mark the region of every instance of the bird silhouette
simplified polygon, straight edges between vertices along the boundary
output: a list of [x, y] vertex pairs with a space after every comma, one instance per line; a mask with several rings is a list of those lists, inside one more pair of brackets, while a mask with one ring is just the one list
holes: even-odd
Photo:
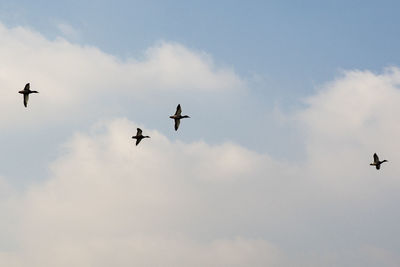
[[380, 165], [385, 162], [389, 162], [387, 160], [379, 161], [379, 158], [377, 154], [375, 152], [373, 156], [374, 162], [369, 165], [374, 166], [375, 166], [378, 171], [380, 169]]
[[187, 115], [182, 116], [181, 114], [182, 112], [181, 106], [179, 103], [176, 109], [176, 111], [174, 115], [170, 116], [171, 119], [174, 119], [175, 123], [174, 127], [176, 132], [178, 129], [180, 124], [180, 120], [184, 118], [191, 118]]
[[17, 93], [23, 94], [23, 102], [25, 107], [27, 107], [28, 102], [29, 98], [29, 94], [34, 93], [39, 93], [38, 91], [34, 91], [30, 90], [30, 83], [27, 83], [24, 88], [25, 89], [20, 91]]
[[136, 136], [132, 136], [133, 139], [136, 139], [136, 146], [140, 143], [142, 139], [146, 138], [150, 138], [150, 136], [143, 136], [142, 134], [142, 130], [139, 128], [137, 128], [137, 132]]

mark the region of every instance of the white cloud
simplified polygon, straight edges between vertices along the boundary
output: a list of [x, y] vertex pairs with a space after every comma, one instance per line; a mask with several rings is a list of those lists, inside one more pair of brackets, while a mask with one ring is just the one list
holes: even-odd
[[[400, 128], [397, 114], [400, 114], [400, 92], [399, 87], [400, 72], [398, 68], [390, 68], [381, 74], [377, 74], [367, 71], [349, 71], [335, 81], [327, 84], [322, 90], [308, 100], [309, 107], [300, 113], [299, 119], [307, 139], [307, 159], [312, 166], [313, 176], [317, 176], [324, 183], [331, 179], [330, 185], [336, 185], [332, 189], [337, 187], [342, 191], [346, 191], [350, 194], [354, 194], [354, 187], [364, 187], [365, 192], [376, 193], [375, 179], [377, 175], [385, 175], [384, 183], [390, 183], [394, 186], [400, 186], [400, 181], [397, 177], [400, 167], [396, 162], [400, 162], [400, 143], [396, 141], [400, 132]], [[388, 159], [389, 163], [385, 165], [379, 173], [372, 172], [368, 165], [372, 160], [372, 155], [375, 151], [382, 158]]]
[[[215, 66], [210, 56], [203, 52], [193, 51], [177, 43], [162, 42], [146, 50], [144, 58], [140, 60], [132, 59], [123, 61], [92, 46], [83, 46], [71, 43], [61, 38], [54, 40], [49, 40], [38, 33], [28, 29], [20, 27], [10, 29], [0, 24], [0, 80], [1, 90], [0, 105], [9, 112], [0, 113], [0, 119], [3, 127], [12, 123], [29, 123], [28, 119], [22, 120], [28, 116], [35, 116], [35, 122], [45, 119], [57, 119], [76, 116], [94, 109], [108, 110], [99, 106], [105, 99], [114, 98], [124, 99], [131, 98], [132, 102], [139, 101], [152, 102], [156, 97], [152, 94], [158, 92], [159, 98], [172, 93], [185, 92], [210, 92], [214, 93], [236, 91], [245, 88], [245, 84], [231, 69]], [[31, 87], [39, 91], [40, 95], [32, 95], [29, 109], [32, 114], [27, 114], [22, 105], [22, 97], [17, 93], [27, 82], [31, 82]]]
[[[385, 262], [394, 265], [399, 262], [393, 251], [382, 246], [367, 229], [381, 225], [381, 220], [363, 221], [370, 218], [368, 210], [377, 211], [376, 216], [391, 215], [381, 209], [389, 202], [399, 200], [397, 192], [392, 190], [400, 184], [384, 171], [390, 177], [376, 178], [377, 172], [365, 163], [362, 168], [355, 171], [344, 165], [349, 174], [342, 172], [331, 174], [333, 167], [322, 166], [323, 159], [317, 162], [308, 162], [300, 166], [276, 161], [266, 154], [259, 154], [230, 143], [214, 146], [201, 142], [190, 143], [172, 142], [156, 131], [145, 130], [152, 137], [136, 147], [130, 137], [137, 126], [125, 118], [97, 123], [89, 132], [76, 134], [64, 147], [59, 159], [52, 164], [50, 178], [45, 182], [32, 186], [15, 201], [10, 202], [7, 211], [13, 224], [2, 223], [13, 233], [6, 237], [15, 245], [4, 250], [0, 257], [0, 264], [19, 266], [133, 266], [294, 266], [318, 266], [332, 264], [343, 266], [364, 266], [360, 263], [373, 262], [373, 267]], [[394, 229], [397, 216], [393, 215], [383, 221], [387, 230]], [[340, 153], [340, 148], [324, 152], [328, 158]], [[354, 231], [362, 234], [364, 241], [354, 238]], [[310, 143], [310, 151], [317, 153], [313, 148], [314, 143]], [[313, 111], [312, 105], [304, 114]], [[364, 225], [358, 230], [359, 225], [361, 219]], [[333, 176], [337, 180], [325, 178]], [[12, 206], [17, 210], [10, 212]]]
[[[304, 135], [307, 152], [303, 161], [293, 163], [275, 160], [271, 155], [258, 153], [229, 142], [212, 146], [204, 142], [173, 142], [158, 131], [144, 129], [152, 138], [136, 147], [130, 138], [137, 126], [126, 118], [100, 122], [87, 132], [82, 131], [72, 137], [56, 160], [51, 165], [48, 179], [27, 187], [26, 191], [14, 190], [5, 183], [0, 183], [0, 209], [4, 218], [0, 223], [0, 265], [9, 266], [281, 266], [366, 266], [399, 266], [397, 235], [399, 218], [396, 205], [399, 201], [399, 145], [396, 141], [400, 133], [398, 123], [400, 70], [392, 68], [379, 75], [366, 71], [350, 71], [322, 88], [306, 102], [309, 106], [294, 116]], [[0, 55], [4, 60], [0, 65], [0, 81], [4, 88], [0, 102], [9, 111], [0, 115], [3, 127], [19, 116], [9, 116], [20, 109], [14, 103], [20, 101], [15, 89], [21, 87], [21, 79], [28, 80], [41, 92], [25, 116], [37, 124], [35, 117], [68, 118], [88, 108], [81, 105], [93, 105], [112, 90], [116, 93], [141, 99], [149, 92], [168, 93], [232, 91], [244, 88], [244, 83], [230, 70], [215, 67], [210, 57], [177, 44], [162, 43], [148, 50], [144, 59], [123, 62], [92, 47], [78, 46], [61, 39], [50, 41], [36, 33], [22, 28], [10, 29], [0, 26]], [[378, 172], [368, 165], [374, 152], [390, 161]]]
[[[261, 266], [278, 263], [280, 256], [279, 250], [267, 241], [238, 235], [214, 236], [221, 225], [215, 221], [229, 223], [236, 228], [241, 223], [249, 223], [245, 215], [249, 212], [255, 215], [255, 207], [248, 211], [244, 210], [246, 198], [251, 197], [251, 190], [243, 192], [245, 196], [235, 196], [238, 187], [261, 178], [251, 177], [256, 173], [275, 168], [276, 163], [266, 157], [231, 144], [212, 147], [203, 143], [184, 144], [179, 142], [173, 143], [155, 131], [147, 131], [152, 140], [144, 140], [137, 148], [128, 136], [135, 131], [135, 125], [124, 119], [104, 123], [102, 128], [98, 124], [90, 135], [78, 134], [65, 146], [65, 154], [52, 165], [51, 180], [30, 188], [22, 197], [16, 235], [17, 249], [0, 257], [0, 263], [5, 264], [11, 259], [18, 262], [17, 266], [71, 266], [133, 266]], [[225, 192], [225, 186], [232, 192]]]

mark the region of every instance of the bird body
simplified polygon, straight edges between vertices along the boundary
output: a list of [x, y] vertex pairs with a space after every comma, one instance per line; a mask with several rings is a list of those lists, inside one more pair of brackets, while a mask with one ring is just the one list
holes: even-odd
[[25, 89], [20, 91], [17, 93], [23, 94], [23, 102], [25, 107], [27, 107], [28, 102], [29, 98], [29, 94], [34, 93], [40, 93], [37, 91], [30, 90], [30, 83], [27, 83], [24, 88]]
[[374, 162], [369, 164], [372, 166], [375, 166], [378, 171], [380, 169], [380, 165], [385, 162], [389, 162], [386, 160], [380, 161], [378, 156], [375, 152], [373, 156]]
[[142, 134], [142, 130], [139, 128], [137, 128], [137, 132], [136, 136], [132, 136], [133, 139], [136, 139], [136, 146], [140, 143], [142, 139], [146, 138], [150, 138], [150, 136], [143, 136]]
[[187, 115], [183, 115], [183, 116], [181, 115], [182, 111], [180, 104], [179, 103], [176, 109], [176, 111], [174, 115], [170, 116], [171, 119], [174, 119], [175, 123], [174, 127], [175, 129], [175, 131], [177, 131], [179, 127], [180, 123], [180, 119], [187, 118], [191, 118]]

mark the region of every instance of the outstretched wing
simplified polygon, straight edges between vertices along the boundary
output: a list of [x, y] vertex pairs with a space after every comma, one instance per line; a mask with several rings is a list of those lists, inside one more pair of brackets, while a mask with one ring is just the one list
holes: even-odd
[[175, 119], [175, 131], [177, 131], [179, 127], [180, 123], [180, 119]]
[[136, 146], [139, 144], [142, 139], [143, 138], [137, 138], [136, 141]]
[[375, 153], [374, 154], [373, 156], [374, 160], [375, 163], [379, 162], [379, 158], [377, 154]]
[[377, 164], [376, 167], [377, 170], [381, 169], [380, 168], [380, 164]]
[[137, 136], [143, 135], [142, 134], [142, 130], [139, 128], [137, 128]]
[[27, 107], [28, 102], [29, 98], [29, 94], [24, 94], [23, 97], [24, 106]]
[[182, 111], [180, 104], [177, 105], [179, 106], [177, 106], [175, 115], [180, 116]]
[[25, 91], [26, 89], [26, 91], [30, 89], [30, 83], [27, 83], [24, 88]]

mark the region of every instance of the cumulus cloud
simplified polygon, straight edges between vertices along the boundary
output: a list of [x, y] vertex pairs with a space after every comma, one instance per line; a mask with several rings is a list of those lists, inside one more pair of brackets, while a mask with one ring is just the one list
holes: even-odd
[[[321, 88], [306, 101], [307, 106], [285, 123], [295, 123], [304, 138], [305, 156], [299, 163], [277, 160], [267, 153], [258, 153], [231, 142], [213, 145], [203, 141], [188, 142], [172, 141], [158, 130], [144, 129], [152, 138], [135, 147], [130, 137], [138, 125], [127, 119], [101, 120], [90, 129], [78, 131], [63, 147], [59, 155], [50, 165], [50, 175], [45, 179], [20, 190], [9, 186], [6, 178], [0, 180], [0, 209], [4, 219], [0, 221], [0, 265], [9, 266], [266, 266], [399, 266], [398, 226], [400, 218], [397, 213], [400, 184], [398, 177], [399, 146], [396, 141], [400, 131], [397, 121], [400, 73], [399, 68], [391, 68], [379, 74], [366, 71], [349, 71]], [[236, 91], [245, 87], [244, 82], [231, 70], [215, 66], [210, 56], [190, 50], [178, 44], [162, 43], [147, 50], [143, 59], [122, 61], [93, 47], [76, 45], [61, 39], [50, 41], [37, 33], [23, 28], [8, 29], [1, 25], [0, 64], [0, 81], [4, 88], [0, 104], [10, 112], [0, 115], [4, 128], [11, 122], [10, 113], [19, 112], [13, 102], [22, 101], [14, 90], [27, 78], [42, 94], [35, 99], [36, 111], [33, 107], [25, 116], [36, 122], [34, 116], [66, 119], [83, 110], [82, 105], [93, 105], [96, 99], [112, 92], [145, 100], [149, 92], [167, 93]], [[368, 165], [374, 152], [390, 161], [378, 172]]]
[[267, 157], [229, 143], [212, 147], [202, 142], [187, 144], [170, 141], [156, 131], [148, 131], [152, 142], [142, 142], [137, 148], [129, 138], [129, 133], [134, 132], [136, 126], [124, 118], [94, 126], [92, 134], [77, 134], [65, 147], [65, 152], [51, 167], [51, 179], [28, 190], [20, 200], [20, 218], [16, 240], [19, 248], [0, 257], [0, 262], [16, 261], [17, 266], [65, 266], [69, 265], [80, 266], [136, 266], [263, 266], [277, 263], [281, 255], [277, 247], [260, 238], [242, 236], [238, 233], [219, 234], [221, 226], [237, 230], [243, 224], [251, 224], [250, 217], [257, 217], [258, 207], [249, 208], [247, 203], [255, 203], [261, 196], [262, 190], [255, 185], [242, 192], [242, 196], [237, 194], [241, 186], [247, 185], [253, 181], [259, 184], [265, 172], [274, 170], [279, 164]]
[[[24, 109], [21, 107], [22, 97], [16, 92], [25, 86], [25, 82], [30, 82], [32, 88], [40, 91], [40, 96], [32, 97], [30, 107], [35, 112], [35, 116], [41, 118], [54, 118], [59, 119], [67, 114], [83, 113], [91, 108], [100, 109], [99, 104], [105, 99], [118, 97], [122, 99], [131, 98], [133, 102], [138, 100], [155, 99], [150, 93], [159, 92], [161, 98], [164, 94], [182, 92], [210, 92], [214, 93], [241, 90], [245, 88], [245, 84], [242, 79], [238, 77], [232, 69], [216, 66], [210, 56], [204, 52], [191, 50], [177, 43], [161, 42], [146, 50], [142, 59], [135, 59], [121, 60], [100, 50], [95, 47], [78, 45], [61, 38], [49, 40], [37, 32], [22, 27], [10, 28], [0, 25], [0, 83], [2, 88], [1, 92], [0, 105], [8, 109], [8, 113], [2, 113], [0, 117], [3, 127], [23, 116]], [[69, 31], [65, 25], [60, 28]], [[16, 113], [20, 116], [9, 116]]]
[[[377, 179], [377, 172], [366, 164], [355, 171], [344, 164], [348, 174], [341, 171], [335, 174], [336, 180], [325, 178], [332, 176], [332, 167], [321, 166], [322, 161], [297, 164], [280, 162], [265, 154], [260, 154], [231, 143], [211, 146], [203, 142], [185, 143], [170, 140], [155, 130], [146, 130], [152, 138], [143, 142], [137, 148], [128, 137], [138, 126], [125, 118], [99, 122], [87, 133], [77, 133], [64, 146], [59, 158], [51, 164], [51, 173], [48, 180], [30, 187], [3, 208], [11, 217], [5, 227], [12, 230], [8, 238], [13, 246], [7, 246], [0, 255], [0, 263], [10, 266], [133, 266], [318, 266], [330, 264], [345, 266], [362, 266], [367, 262], [376, 267], [383, 263], [394, 266], [399, 262], [394, 252], [396, 248], [382, 241], [380, 235], [389, 235], [397, 226], [398, 216], [383, 206], [399, 199], [395, 189], [400, 184], [384, 169], [385, 177]], [[324, 152], [327, 157], [337, 156], [342, 152], [338, 149]], [[313, 112], [312, 105], [302, 115], [305, 124], [309, 119], [307, 115]], [[373, 233], [383, 222], [386, 228], [379, 233]], [[310, 152], [317, 153], [313, 148], [315, 144], [310, 142]], [[337, 187], [337, 179], [343, 186]], [[11, 214], [10, 207], [16, 208]]]
[[394, 163], [400, 161], [400, 143], [395, 141], [400, 133], [400, 128], [397, 115], [400, 111], [400, 92], [399, 88], [400, 70], [394, 67], [386, 69], [382, 74], [375, 74], [369, 71], [346, 71], [343, 76], [334, 81], [327, 84], [315, 95], [306, 100], [310, 107], [299, 113], [298, 118], [307, 139], [307, 157], [310, 163], [314, 163], [313, 172], [321, 172], [320, 178], [324, 183], [327, 179], [331, 179], [332, 183], [339, 187], [352, 188], [348, 194], [353, 194], [354, 186], [367, 186], [372, 192], [377, 188], [369, 182], [375, 183], [375, 180], [370, 180], [365, 178], [374, 178], [377, 173], [371, 173], [369, 169], [364, 167], [372, 160], [372, 154], [376, 152], [382, 159], [386, 158], [394, 164], [388, 164], [380, 171], [385, 173], [385, 182], [393, 183], [396, 187], [400, 185], [400, 181], [397, 177], [400, 170], [399, 165]]

